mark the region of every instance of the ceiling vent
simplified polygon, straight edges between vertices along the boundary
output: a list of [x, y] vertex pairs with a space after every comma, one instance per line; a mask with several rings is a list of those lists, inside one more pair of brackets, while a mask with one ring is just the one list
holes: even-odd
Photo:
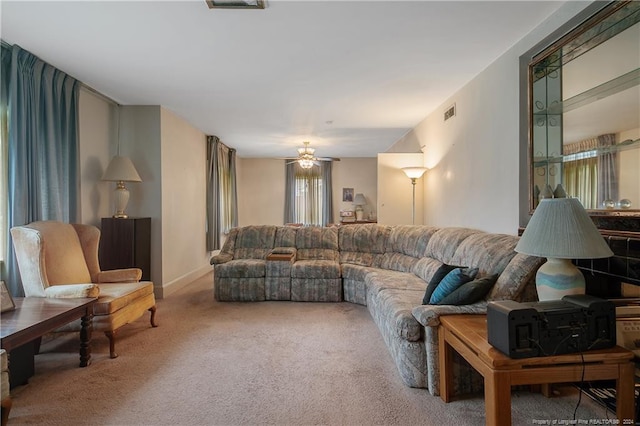
[[214, 8], [233, 9], [265, 9], [265, 0], [206, 0], [208, 7], [212, 9]]

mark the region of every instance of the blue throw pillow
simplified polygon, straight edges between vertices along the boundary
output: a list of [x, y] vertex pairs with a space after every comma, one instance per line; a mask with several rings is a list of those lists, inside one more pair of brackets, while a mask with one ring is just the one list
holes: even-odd
[[438, 304], [443, 299], [459, 287], [475, 278], [478, 272], [478, 268], [456, 268], [447, 274], [438, 285], [431, 296], [429, 303], [432, 304]]
[[466, 305], [475, 303], [487, 295], [497, 280], [498, 276], [497, 274], [475, 279], [464, 284], [442, 299], [438, 304], [443, 305]]
[[454, 269], [459, 267], [445, 264], [442, 264], [436, 271], [429, 282], [425, 291], [423, 298], [423, 305], [429, 304], [430, 299], [434, 291], [445, 276]]

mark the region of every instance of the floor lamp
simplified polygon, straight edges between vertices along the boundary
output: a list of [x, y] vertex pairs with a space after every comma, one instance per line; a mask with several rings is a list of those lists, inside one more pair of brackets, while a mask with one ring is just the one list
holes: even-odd
[[411, 179], [413, 193], [412, 202], [412, 224], [415, 224], [415, 192], [416, 180], [421, 177], [428, 170], [423, 167], [406, 167], [402, 169], [407, 176]]

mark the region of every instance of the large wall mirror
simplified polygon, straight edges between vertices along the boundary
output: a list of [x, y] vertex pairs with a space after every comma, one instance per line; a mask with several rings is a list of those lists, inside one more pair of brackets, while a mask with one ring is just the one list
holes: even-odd
[[605, 4], [592, 16], [535, 56], [528, 66], [528, 102], [529, 198], [531, 212], [544, 197], [565, 196], [577, 197], [593, 215], [640, 217], [640, 1], [617, 1]]

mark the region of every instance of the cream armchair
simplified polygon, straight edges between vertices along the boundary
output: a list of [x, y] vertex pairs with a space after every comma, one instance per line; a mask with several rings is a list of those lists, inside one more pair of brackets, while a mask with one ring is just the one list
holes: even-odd
[[[101, 271], [98, 259], [99, 229], [91, 225], [69, 224], [52, 221], [42, 221], [12, 228], [11, 234], [26, 297], [72, 298], [97, 297], [98, 301], [94, 304], [93, 330], [104, 332], [110, 343], [110, 358], [116, 358], [115, 346], [116, 332], [123, 326], [138, 319], [147, 311], [151, 312], [151, 326], [156, 327], [155, 319], [156, 307], [152, 281], [139, 282], [142, 270], [135, 268]], [[64, 326], [58, 331], [73, 331], [80, 330], [80, 321]]]

